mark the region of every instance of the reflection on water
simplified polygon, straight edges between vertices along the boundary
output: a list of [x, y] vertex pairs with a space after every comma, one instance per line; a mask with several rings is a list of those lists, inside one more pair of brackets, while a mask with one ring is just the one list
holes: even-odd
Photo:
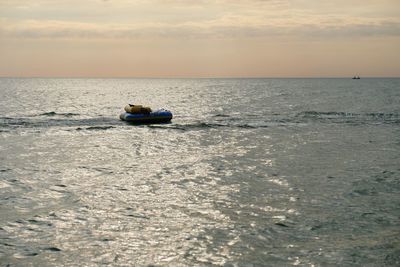
[[[12, 266], [143, 266], [150, 265], [173, 266], [248, 266], [327, 265], [362, 266], [367, 264], [395, 266], [400, 262], [398, 226], [399, 212], [399, 104], [398, 80], [363, 80], [355, 84], [345, 79], [250, 79], [212, 80], [68, 79], [0, 79], [0, 152], [0, 264]], [[133, 126], [118, 120], [118, 114], [130, 99], [156, 107], [166, 107], [175, 113], [171, 124]], [[354, 103], [349, 96], [363, 98], [363, 103]], [[376, 85], [386, 83], [385, 90], [377, 91]], [[32, 104], [26, 107], [19, 104], [29, 100]]]

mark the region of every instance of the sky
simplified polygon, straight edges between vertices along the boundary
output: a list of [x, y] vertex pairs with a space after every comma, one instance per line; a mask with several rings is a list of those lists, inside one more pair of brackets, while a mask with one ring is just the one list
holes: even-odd
[[357, 75], [364, 77], [400, 77], [400, 0], [102, 0], [0, 0], [0, 77], [350, 77]]

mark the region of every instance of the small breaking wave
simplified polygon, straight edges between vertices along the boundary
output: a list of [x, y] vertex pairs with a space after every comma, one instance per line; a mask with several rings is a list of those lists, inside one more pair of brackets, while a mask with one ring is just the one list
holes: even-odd
[[230, 115], [224, 114], [217, 114], [213, 116], [215, 117], [219, 117], [226, 118], [230, 117]]
[[307, 111], [304, 111], [299, 113], [294, 116], [298, 119], [317, 120], [321, 122], [352, 123], [400, 123], [400, 114], [396, 113], [361, 113], [341, 112], [337, 112], [333, 111], [329, 112]]
[[0, 117], [0, 130], [4, 131], [27, 128], [28, 129], [37, 129], [59, 127], [77, 127], [82, 129], [95, 130], [102, 130], [111, 128], [117, 125], [121, 125], [121, 121], [115, 118], [102, 117], [96, 118], [75, 119], [69, 118], [68, 119], [69, 115], [63, 118], [49, 118], [45, 119], [38, 117], [17, 117], [13, 118], [9, 117]]
[[116, 127], [112, 126], [91, 126], [89, 127], [83, 128], [79, 127], [75, 129], [78, 131], [85, 130], [90, 130], [88, 131], [95, 130], [93, 131], [100, 130], [106, 130], [111, 129]]
[[38, 116], [51, 116], [49, 117], [56, 116], [60, 116], [67, 117], [78, 116], [81, 114], [75, 113], [58, 113], [54, 111], [50, 111], [52, 112], [47, 112], [39, 114]]
[[202, 122], [196, 122], [198, 123], [179, 124], [157, 125], [148, 125], [149, 128], [168, 129], [185, 131], [198, 130], [216, 129], [221, 128], [237, 128], [252, 129], [263, 128], [270, 127], [264, 124], [260, 125], [254, 124], [255, 125], [244, 123], [239, 123], [235, 124], [231, 123], [224, 123]]
[[170, 129], [186, 131], [187, 130], [197, 130], [214, 128], [223, 127], [226, 125], [215, 123], [197, 122], [199, 123], [187, 124], [174, 124], [176, 123], [170, 124], [163, 124], [153, 125], [149, 124], [147, 127], [155, 129], [157, 128], [160, 129]]

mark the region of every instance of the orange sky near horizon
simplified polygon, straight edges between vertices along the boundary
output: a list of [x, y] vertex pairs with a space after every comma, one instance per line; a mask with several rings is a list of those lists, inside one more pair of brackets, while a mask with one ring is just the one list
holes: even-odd
[[367, 77], [400, 77], [400, 3], [396, 0], [347, 0], [328, 1], [324, 0], [186, 0], [139, 0], [135, 1], [121, 0], [89, 0], [85, 1], [69, 0], [0, 0], [0, 77], [346, 77], [356, 75]]

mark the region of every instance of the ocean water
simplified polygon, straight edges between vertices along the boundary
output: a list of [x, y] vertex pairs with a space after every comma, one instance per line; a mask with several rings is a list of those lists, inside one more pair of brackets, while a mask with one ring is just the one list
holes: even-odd
[[[0, 78], [0, 266], [321, 266], [400, 266], [400, 79], [72, 79], [22, 79]], [[118, 116], [128, 102], [170, 109], [175, 116], [170, 124], [133, 126], [120, 121]]]

